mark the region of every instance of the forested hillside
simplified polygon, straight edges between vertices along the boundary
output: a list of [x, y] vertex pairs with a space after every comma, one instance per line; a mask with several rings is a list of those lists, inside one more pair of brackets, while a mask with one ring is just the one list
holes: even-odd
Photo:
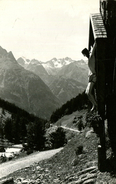
[[87, 94], [86, 96], [85, 92], [84, 92], [80, 94], [66, 103], [60, 108], [59, 108], [54, 112], [53, 113], [50, 119], [51, 123], [54, 123], [55, 122], [63, 116], [66, 115], [70, 114], [75, 111], [84, 109], [85, 108], [86, 108], [89, 102], [88, 101]]
[[46, 121], [43, 119], [37, 117], [32, 114], [30, 114], [24, 110], [16, 106], [15, 105], [3, 100], [4, 99], [0, 99], [0, 107], [1, 111], [0, 115], [0, 133], [1, 139], [6, 139], [12, 143], [18, 144], [27, 142], [28, 144], [28, 148], [33, 150], [33, 149], [37, 150], [39, 149], [43, 149], [44, 145], [44, 139], [45, 127]]
[[[24, 110], [2, 99], [0, 99], [1, 118], [0, 121], [1, 136], [2, 140], [4, 138], [15, 144], [24, 143], [26, 142], [28, 145], [28, 149], [32, 151], [35, 150], [40, 150], [45, 149], [46, 140], [45, 139], [50, 139], [51, 141], [51, 135], [46, 138], [45, 138], [45, 134], [46, 130], [50, 127], [50, 123], [55, 123], [58, 119], [67, 114], [70, 114], [75, 111], [80, 110], [87, 107], [88, 101], [88, 99], [84, 91], [83, 93], [78, 95], [77, 97], [72, 99], [65, 104], [60, 108], [55, 111], [52, 115], [50, 119], [50, 122], [49, 120], [47, 121], [43, 119], [37, 117], [32, 114], [30, 114]], [[61, 129], [58, 133], [57, 129], [55, 134], [59, 134], [56, 136], [61, 136], [62, 132], [62, 130]], [[53, 148], [55, 146], [51, 146], [51, 142], [49, 147]]]

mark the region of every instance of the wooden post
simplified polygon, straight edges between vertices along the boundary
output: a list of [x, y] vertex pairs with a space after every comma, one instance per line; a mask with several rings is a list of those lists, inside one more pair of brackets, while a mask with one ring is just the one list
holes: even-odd
[[[116, 62], [116, 0], [100, 0], [100, 10], [103, 20], [104, 24], [106, 28], [108, 40], [107, 50], [106, 75], [107, 81], [106, 79], [107, 85], [107, 98], [106, 102], [107, 112], [108, 128], [111, 145], [115, 158], [116, 156], [116, 76], [115, 64]], [[105, 5], [105, 6], [102, 5], [106, 4]]]
[[114, 155], [116, 159], [116, 67], [116, 15], [116, 0], [100, 0], [100, 14], [95, 14], [91, 15], [90, 23], [89, 42], [89, 48], [96, 41], [97, 46], [96, 51], [96, 62], [97, 84], [97, 91], [98, 113], [101, 117], [101, 120], [99, 124], [99, 134], [100, 140], [99, 138], [98, 153], [98, 168], [101, 170], [105, 170], [106, 153], [105, 142], [105, 127], [104, 123], [105, 117], [107, 114], [108, 127], [112, 150], [114, 154]]
[[90, 22], [89, 37], [89, 47], [94, 44], [95, 41], [96, 43], [96, 50], [95, 54], [96, 62], [96, 73], [97, 77], [96, 92], [98, 108], [98, 113], [100, 117], [100, 120], [98, 120], [99, 124], [99, 135], [98, 152], [98, 166], [99, 170], [104, 171], [106, 168], [105, 163], [106, 165], [106, 156], [105, 137], [105, 127], [104, 123], [105, 115], [105, 98], [106, 80], [105, 60], [106, 58], [106, 47], [107, 35], [106, 30], [104, 25], [103, 20], [100, 13], [96, 14], [92, 14], [90, 18]]
[[105, 113], [105, 92], [106, 86], [105, 88], [106, 83], [105, 74], [106, 73], [105, 68], [105, 59], [106, 55], [105, 57], [106, 51], [106, 39], [97, 39], [96, 41], [97, 45], [96, 50], [96, 65], [97, 81], [97, 98], [98, 108], [98, 112], [103, 119], [104, 119]]
[[106, 39], [97, 39], [96, 41], [97, 45], [96, 52], [96, 67], [97, 79], [97, 83], [96, 90], [97, 94], [98, 112], [99, 116], [100, 114], [101, 120], [99, 122], [99, 135], [98, 152], [98, 167], [100, 171], [104, 171], [106, 168], [106, 154], [105, 137], [105, 126], [104, 122], [105, 116], [105, 86], [106, 82], [105, 77], [105, 63], [106, 45]]
[[[108, 71], [108, 68], [107, 69], [107, 73], [111, 73], [108, 76], [108, 82], [109, 92], [107, 96], [107, 112], [108, 128], [109, 136], [112, 150], [115, 157], [116, 159], [116, 78], [115, 63], [116, 63], [115, 58], [111, 57], [110, 62], [110, 67]], [[113, 47], [113, 43], [111, 46]], [[111, 55], [112, 57], [112, 52]]]

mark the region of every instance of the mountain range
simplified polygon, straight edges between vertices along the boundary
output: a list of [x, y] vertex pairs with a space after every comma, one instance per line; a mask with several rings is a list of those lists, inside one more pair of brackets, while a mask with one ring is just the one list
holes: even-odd
[[9, 102], [13, 103], [19, 107], [39, 117], [45, 118], [45, 119], [49, 118], [53, 111], [61, 105], [61, 104], [57, 98], [51, 91], [49, 88], [43, 81], [40, 77], [32, 72], [25, 69], [20, 65], [18, 63], [12, 53], [13, 52], [8, 52], [0, 46], [0, 98], [1, 98]]
[[31, 60], [21, 57], [16, 60], [12, 52], [8, 52], [0, 46], [0, 98], [1, 98], [9, 102], [13, 103], [17, 106], [35, 115], [46, 119], [50, 118], [51, 114], [58, 108], [69, 100], [75, 97], [80, 93], [84, 91], [87, 84], [87, 73], [88, 71], [86, 62], [82, 60], [78, 61], [73, 60], [67, 57], [60, 59], [54, 58], [46, 62], [39, 61], [35, 59]]
[[63, 104], [65, 103], [72, 98], [77, 96], [77, 95], [85, 90], [87, 83], [87, 77], [88, 69], [87, 64], [86, 62], [82, 60], [76, 61], [69, 58], [68, 57], [59, 59], [55, 58], [52, 59], [46, 62], [39, 61], [35, 59], [31, 60], [27, 59], [23, 57], [21, 57], [16, 61], [27, 70], [28, 70], [34, 73], [39, 76], [50, 89], [54, 95], [58, 98], [61, 104]]

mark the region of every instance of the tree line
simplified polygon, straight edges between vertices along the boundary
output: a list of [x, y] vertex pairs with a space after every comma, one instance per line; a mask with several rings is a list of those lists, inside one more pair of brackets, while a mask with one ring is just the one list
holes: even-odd
[[[0, 121], [0, 138], [2, 139], [6, 139], [10, 142], [14, 144], [20, 144], [20, 143], [24, 145], [24, 148], [27, 153], [28, 154], [32, 153], [35, 150], [40, 150], [56, 148], [63, 146], [66, 142], [65, 133], [62, 128], [58, 128], [58, 130], [52, 132], [48, 135], [49, 134], [46, 134], [47, 129], [51, 127], [50, 126], [49, 121], [43, 119], [35, 116], [32, 114], [30, 114], [24, 110], [2, 99], [0, 99], [0, 106], [2, 109], [2, 111]], [[7, 114], [9, 114], [11, 115], [7, 117]], [[48, 143], [49, 141], [49, 145]]]
[[[28, 146], [27, 150], [28, 149], [42, 150], [44, 147], [44, 143], [45, 139], [44, 136], [45, 132], [45, 128], [46, 120], [43, 119], [35, 116], [32, 114], [30, 114], [24, 110], [18, 107], [13, 104], [2, 99], [0, 99], [0, 106], [2, 109], [2, 111], [0, 121], [0, 138], [5, 139], [6, 139], [12, 143], [17, 144], [24, 143], [26, 142]], [[5, 114], [6, 112], [10, 114], [10, 116], [6, 117]]]
[[[0, 134], [1, 138], [6, 139], [7, 139], [12, 143], [16, 144], [23, 143], [21, 144], [27, 143], [27, 145], [26, 149], [30, 152], [33, 150], [41, 150], [45, 149], [46, 141], [51, 143], [49, 144], [51, 148], [56, 148], [60, 145], [59, 142], [61, 142], [64, 144], [66, 143], [65, 136], [65, 132], [62, 131], [64, 130], [59, 129], [54, 132], [52, 132], [49, 136], [45, 136], [47, 129], [50, 128], [50, 123], [54, 123], [60, 118], [65, 115], [71, 114], [73, 112], [77, 110], [80, 110], [87, 107], [88, 101], [87, 95], [86, 95], [84, 91], [83, 93], [72, 99], [66, 103], [60, 108], [55, 111], [51, 116], [50, 120], [45, 120], [41, 118], [37, 117], [32, 114], [30, 114], [24, 110], [2, 99], [0, 99], [0, 106], [2, 110], [0, 121]], [[10, 112], [11, 116], [6, 118], [2, 118], [3, 114], [5, 116], [6, 111]], [[58, 141], [54, 140], [57, 138]]]
[[86, 106], [87, 106], [89, 102], [88, 103], [88, 98], [86, 94], [85, 95], [85, 91], [83, 92], [74, 98], [73, 98], [69, 101], [65, 103], [62, 107], [59, 108], [55, 111], [53, 113], [50, 118], [51, 123], [54, 123], [63, 116], [66, 115], [71, 114], [72, 112], [86, 108]]

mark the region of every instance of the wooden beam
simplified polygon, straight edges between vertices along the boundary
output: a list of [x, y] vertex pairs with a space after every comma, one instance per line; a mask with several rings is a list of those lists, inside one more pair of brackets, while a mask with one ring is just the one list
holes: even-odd
[[104, 123], [105, 115], [105, 101], [106, 93], [105, 95], [106, 83], [106, 73], [105, 69], [106, 59], [106, 53], [107, 37], [107, 33], [101, 16], [100, 13], [98, 14], [92, 14], [90, 20], [90, 30], [91, 32], [89, 34], [89, 48], [93, 42], [91, 41], [96, 42], [96, 50], [95, 54], [96, 62], [96, 71], [97, 79], [96, 88], [96, 92], [98, 108], [98, 114], [100, 115], [101, 119], [99, 122], [99, 134], [98, 153], [98, 168], [102, 171], [106, 169], [106, 156], [105, 137], [105, 127]]

